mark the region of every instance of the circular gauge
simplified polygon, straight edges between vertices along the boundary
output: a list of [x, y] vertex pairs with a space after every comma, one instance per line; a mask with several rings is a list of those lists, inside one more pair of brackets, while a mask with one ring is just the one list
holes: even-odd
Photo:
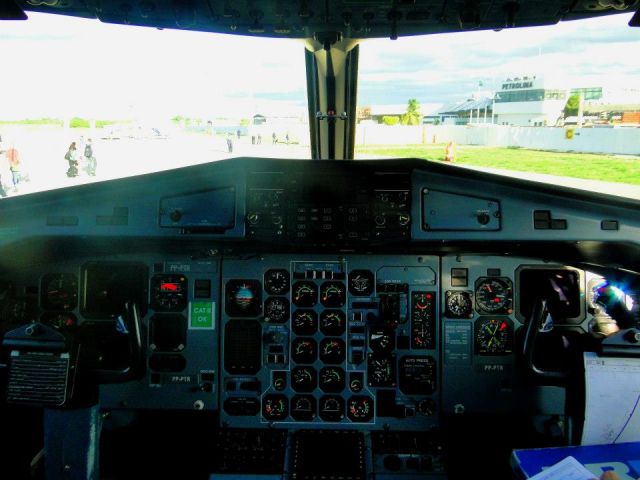
[[290, 283], [289, 271], [283, 269], [271, 269], [266, 272], [264, 276], [264, 288], [269, 295], [283, 295], [288, 291]]
[[69, 331], [74, 329], [78, 325], [77, 318], [73, 314], [69, 313], [64, 313], [50, 312], [42, 315], [41, 319], [41, 323], [42, 323], [60, 331]]
[[316, 401], [314, 397], [310, 395], [294, 395], [291, 400], [291, 417], [298, 421], [312, 421], [316, 416]]
[[470, 318], [473, 314], [473, 309], [471, 292], [465, 291], [446, 291], [446, 311], [445, 315], [450, 318]]
[[295, 367], [291, 373], [291, 385], [294, 391], [306, 393], [312, 392], [316, 388], [317, 382], [317, 371], [311, 367]]
[[335, 395], [328, 395], [320, 397], [319, 415], [324, 421], [335, 422], [340, 421], [344, 418], [345, 404], [344, 400], [342, 397]]
[[337, 367], [323, 367], [320, 371], [320, 376], [319, 385], [321, 390], [327, 393], [337, 393], [342, 391], [345, 386], [345, 378], [344, 369]]
[[344, 333], [346, 326], [346, 318], [344, 312], [340, 310], [324, 310], [320, 316], [320, 331], [325, 335], [338, 336]]
[[476, 321], [475, 330], [475, 337], [476, 353], [483, 355], [503, 355], [512, 353], [513, 335], [513, 327], [509, 318], [495, 318], [481, 317]]
[[373, 418], [374, 410], [374, 403], [372, 398], [367, 396], [352, 396], [348, 402], [348, 418], [354, 422], [368, 422]]
[[369, 335], [369, 347], [374, 353], [379, 354], [389, 353], [395, 349], [395, 336], [393, 330], [389, 328], [381, 328], [372, 330]]
[[412, 348], [420, 349], [424, 349], [433, 348], [433, 335], [431, 330], [432, 326], [430, 323], [422, 323], [414, 322], [411, 329], [412, 333]]
[[319, 355], [322, 362], [326, 364], [339, 364], [344, 362], [345, 358], [345, 343], [340, 339], [326, 338], [321, 341]]
[[187, 278], [182, 275], [155, 275], [151, 281], [151, 307], [158, 311], [183, 311], [187, 304], [187, 297], [188, 287]]
[[368, 357], [368, 385], [372, 387], [392, 387], [396, 385], [396, 359], [395, 355], [387, 356], [380, 356], [369, 354]]
[[349, 292], [355, 296], [368, 296], [373, 293], [375, 281], [374, 278], [374, 274], [368, 270], [353, 270], [349, 275]]
[[345, 304], [346, 300], [345, 288], [343, 282], [324, 282], [320, 288], [320, 301], [325, 307], [334, 308], [341, 307]]
[[269, 421], [275, 421], [284, 420], [288, 414], [288, 405], [287, 396], [280, 394], [268, 394], [263, 398], [262, 405], [262, 413], [265, 419]]
[[262, 305], [261, 298], [261, 287], [259, 282], [254, 280], [229, 280], [226, 285], [226, 310], [228, 315], [240, 317], [254, 317], [260, 314]]
[[434, 416], [437, 410], [437, 406], [434, 400], [429, 398], [419, 402], [417, 406], [417, 412], [422, 415], [429, 416]]
[[303, 338], [299, 337], [294, 340], [291, 345], [291, 358], [297, 363], [306, 363], [304, 364], [312, 363], [316, 360], [317, 350], [317, 345], [314, 339], [310, 338]]
[[352, 392], [357, 393], [363, 390], [363, 382], [360, 376], [356, 377], [355, 378], [352, 373], [352, 376], [349, 383], [349, 387]]
[[270, 297], [265, 301], [264, 308], [264, 321], [271, 323], [285, 323], [289, 318], [289, 301], [283, 297]]
[[478, 280], [476, 287], [475, 298], [477, 307], [480, 313], [512, 313], [512, 288], [509, 281], [495, 278], [486, 278]]
[[76, 309], [78, 297], [78, 281], [76, 275], [67, 273], [61, 274], [48, 274], [42, 277], [42, 286], [41, 290], [42, 294], [41, 301], [43, 308], [49, 310], [62, 310], [66, 311]]
[[312, 282], [304, 281], [294, 283], [292, 290], [292, 300], [295, 305], [299, 307], [313, 307], [318, 302], [318, 293], [317, 286]]
[[312, 310], [304, 310], [300, 309], [293, 312], [292, 327], [293, 332], [297, 335], [312, 335], [316, 333], [318, 324], [317, 314]]

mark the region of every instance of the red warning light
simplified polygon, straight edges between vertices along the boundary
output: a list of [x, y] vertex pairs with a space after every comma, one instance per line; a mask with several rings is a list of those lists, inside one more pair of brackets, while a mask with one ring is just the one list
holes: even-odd
[[507, 323], [504, 321], [503, 321], [500, 326], [500, 331], [502, 331], [506, 329], [507, 327]]

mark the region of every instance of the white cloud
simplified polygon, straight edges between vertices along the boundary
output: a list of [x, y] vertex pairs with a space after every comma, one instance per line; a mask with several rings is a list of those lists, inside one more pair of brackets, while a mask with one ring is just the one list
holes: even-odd
[[[247, 37], [102, 24], [95, 20], [32, 14], [27, 22], [4, 22], [0, 38], [0, 49], [3, 53], [3, 87], [0, 92], [0, 118], [69, 115], [90, 115], [109, 118], [127, 116], [143, 111], [148, 115], [182, 115], [215, 116], [225, 111], [260, 109], [264, 100], [277, 99], [304, 106], [306, 89], [303, 44], [299, 41]], [[418, 37], [363, 41], [360, 50], [360, 97], [363, 103], [403, 103], [409, 97], [431, 102], [450, 102], [476, 90], [480, 80], [488, 90], [508, 76], [533, 74], [556, 77], [566, 75], [571, 84], [640, 84], [640, 66], [631, 53], [640, 50], [640, 30], [627, 28], [628, 15], [618, 15], [586, 21], [570, 22], [550, 27], [446, 34]]]
[[402, 38], [396, 41], [385, 39], [370, 40], [362, 43], [360, 55], [361, 95], [362, 103], [398, 102], [398, 96], [370, 97], [379, 93], [378, 85], [385, 82], [394, 85], [396, 91], [404, 88], [407, 93], [397, 93], [406, 98], [416, 97], [416, 91], [424, 92], [423, 99], [431, 101], [447, 101], [462, 100], [482, 82], [485, 88], [494, 89], [507, 77], [526, 75], [540, 75], [557, 84], [585, 86], [585, 82], [593, 86], [640, 84], [640, 66], [631, 52], [639, 51], [640, 43], [640, 30], [627, 27], [630, 15], [615, 15], [583, 21], [566, 22], [553, 26], [503, 30], [499, 32], [485, 31]]

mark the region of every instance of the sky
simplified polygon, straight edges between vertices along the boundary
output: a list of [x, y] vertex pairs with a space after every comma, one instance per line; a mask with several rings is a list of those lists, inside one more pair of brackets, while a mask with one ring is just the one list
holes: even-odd
[[[103, 24], [96, 20], [30, 13], [27, 22], [1, 22], [0, 27], [0, 51], [4, 60], [0, 92], [0, 119], [72, 116], [87, 116], [103, 119], [142, 117], [169, 118], [175, 115], [209, 118], [234, 114], [241, 117], [271, 111], [303, 111], [306, 107], [306, 88], [303, 43], [293, 40], [239, 37], [226, 35]], [[358, 105], [405, 104], [410, 97], [424, 104], [448, 104], [463, 100], [480, 89], [489, 93], [509, 76], [540, 75], [572, 86], [607, 86], [613, 88], [640, 88], [640, 62], [636, 61], [640, 46], [640, 30], [627, 27], [630, 15], [624, 14], [583, 21], [567, 22], [551, 27], [446, 34], [404, 38], [394, 41], [387, 39], [363, 41], [360, 47]]]

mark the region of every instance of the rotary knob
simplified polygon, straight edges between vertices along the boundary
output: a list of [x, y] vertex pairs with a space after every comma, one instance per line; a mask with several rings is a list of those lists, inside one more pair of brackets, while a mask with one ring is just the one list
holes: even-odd
[[252, 225], [256, 225], [258, 223], [259, 219], [259, 214], [255, 212], [250, 212], [252, 213], [248, 213], [246, 218], [247, 218], [248, 223]]
[[386, 223], [386, 218], [384, 215], [380, 214], [378, 215], [376, 215], [374, 219], [376, 225], [379, 226], [384, 226]]

